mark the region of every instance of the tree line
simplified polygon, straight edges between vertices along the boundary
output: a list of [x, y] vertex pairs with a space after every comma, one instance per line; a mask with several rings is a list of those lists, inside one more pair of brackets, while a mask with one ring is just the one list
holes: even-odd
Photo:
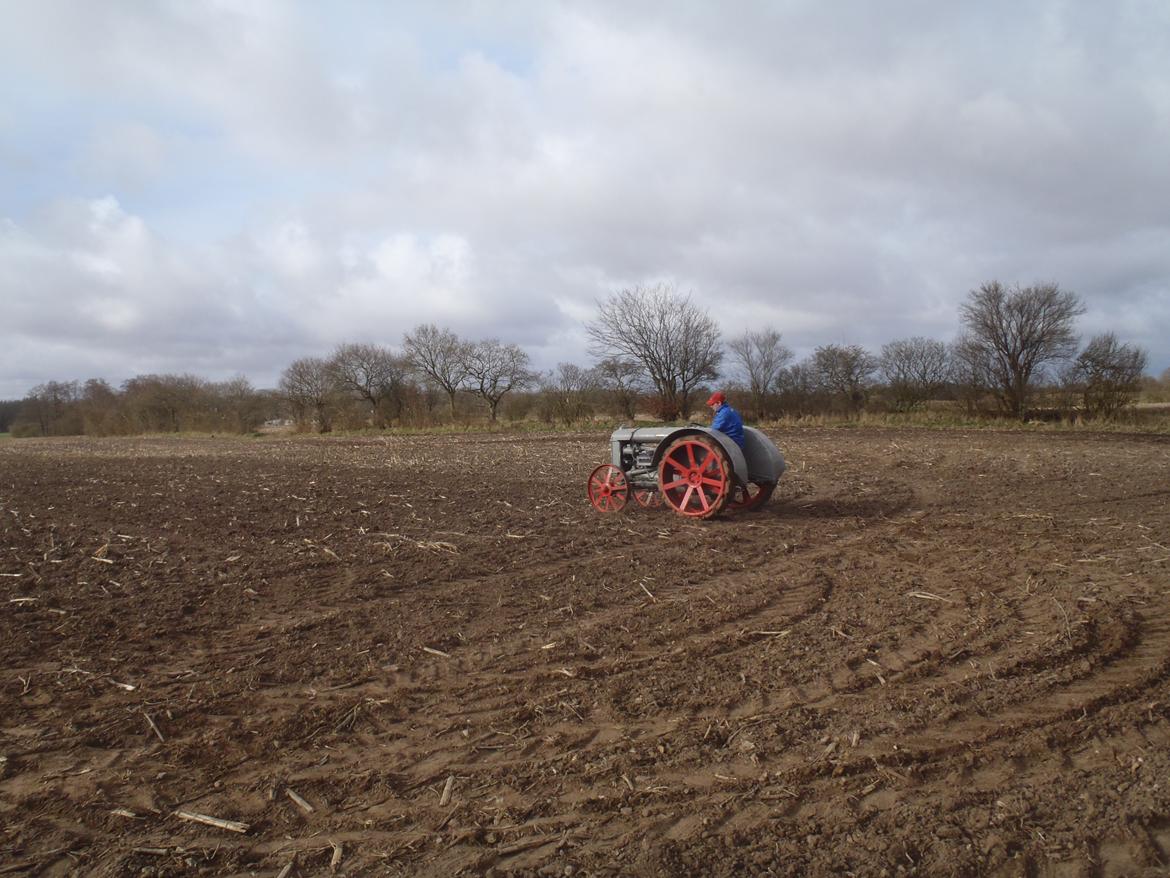
[[243, 377], [216, 384], [191, 375], [142, 375], [115, 389], [101, 379], [38, 384], [23, 401], [0, 402], [0, 431], [21, 435], [103, 435], [190, 431], [246, 433], [272, 422], [289, 422], [306, 431], [487, 422], [530, 419], [571, 424], [592, 418], [677, 420], [689, 418], [699, 399], [718, 383], [756, 420], [826, 414], [856, 416], [867, 410], [912, 412], [942, 401], [971, 415], [1027, 418], [1042, 401], [1044, 409], [1087, 418], [1112, 419], [1133, 403], [1143, 388], [1170, 391], [1170, 370], [1158, 381], [1145, 377], [1148, 353], [1105, 332], [1081, 347], [1074, 323], [1085, 311], [1081, 298], [1053, 283], [1008, 287], [994, 280], [972, 291], [960, 309], [960, 332], [952, 343], [921, 337], [898, 338], [875, 352], [855, 344], [825, 344], [798, 362], [775, 327], [754, 328], [726, 341], [710, 314], [670, 285], [640, 286], [619, 291], [598, 303], [597, 317], [585, 325], [592, 365], [561, 363], [545, 373], [536, 372], [522, 347], [496, 339], [468, 340], [448, 329], [425, 323], [404, 334], [399, 346], [343, 342], [327, 357], [304, 357], [288, 365], [274, 390], [257, 390]]
[[102, 379], [79, 381], [51, 381], [35, 386], [24, 400], [0, 404], [0, 433], [10, 429], [14, 436], [91, 435], [128, 435], [190, 431], [237, 433], [251, 432], [279, 411], [280, 402], [272, 392], [256, 390], [246, 378], [238, 377], [226, 382], [210, 382], [192, 375], [143, 375], [127, 380], [118, 390]]
[[960, 333], [951, 345], [921, 336], [890, 341], [876, 354], [856, 344], [827, 344], [798, 363], [775, 327], [750, 330], [722, 345], [718, 324], [688, 298], [667, 286], [623, 290], [599, 305], [599, 316], [586, 326], [594, 353], [608, 369], [627, 368], [635, 383], [653, 388], [661, 419], [688, 418], [696, 392], [721, 377], [727, 359], [737, 389], [757, 418], [837, 412], [854, 416], [874, 404], [883, 409], [910, 413], [937, 399], [959, 403], [968, 413], [1027, 419], [1042, 388], [1057, 410], [1091, 418], [1112, 418], [1137, 399], [1148, 363], [1148, 352], [1104, 332], [1080, 349], [1074, 321], [1086, 311], [1079, 297], [1053, 283], [1009, 287], [993, 280], [972, 291], [960, 308]]

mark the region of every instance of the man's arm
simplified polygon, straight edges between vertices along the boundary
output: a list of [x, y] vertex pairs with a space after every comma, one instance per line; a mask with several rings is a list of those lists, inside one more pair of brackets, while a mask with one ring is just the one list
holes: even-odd
[[711, 426], [714, 429], [726, 432], [726, 429], [732, 421], [730, 409], [725, 405], [718, 410], [713, 419]]

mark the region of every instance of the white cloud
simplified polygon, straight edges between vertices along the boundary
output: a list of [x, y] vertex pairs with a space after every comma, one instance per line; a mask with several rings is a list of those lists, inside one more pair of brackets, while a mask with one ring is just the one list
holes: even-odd
[[252, 3], [107, 5], [47, 2], [23, 5], [0, 37], [0, 72], [16, 100], [0, 113], [0, 257], [4, 395], [22, 392], [22, 382], [140, 369], [245, 372], [268, 383], [290, 359], [360, 337], [391, 343], [421, 320], [525, 343], [544, 366], [585, 352], [580, 326], [595, 299], [622, 285], [669, 278], [713, 310], [728, 334], [771, 321], [799, 351], [831, 340], [875, 346], [903, 334], [952, 335], [963, 295], [984, 280], [1056, 280], [1087, 298], [1084, 334], [1111, 329], [1151, 349], [1154, 368], [1170, 366], [1170, 163], [1170, 12], [1153, 0], [1109, 6], [991, 2], [977, 7], [745, 3], [730, 11], [701, 3], [482, 6]]
[[257, 244], [264, 262], [283, 279], [295, 281], [310, 277], [322, 269], [324, 254], [303, 222], [297, 221], [287, 221], [266, 232]]
[[163, 175], [171, 148], [164, 137], [152, 127], [137, 121], [116, 121], [97, 125], [88, 143], [78, 158], [78, 171], [83, 177], [107, 182], [112, 181], [123, 191], [140, 191]]

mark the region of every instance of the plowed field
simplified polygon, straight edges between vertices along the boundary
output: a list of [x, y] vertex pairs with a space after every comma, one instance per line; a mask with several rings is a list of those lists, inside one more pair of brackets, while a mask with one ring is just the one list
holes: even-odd
[[[773, 433], [791, 468], [764, 509], [695, 524], [661, 508], [601, 516], [583, 499], [586, 474], [608, 458], [607, 435], [235, 440], [14, 440], [0, 444], [0, 873], [55, 875], [291, 875], [342, 874], [737, 875], [742, 874], [1165, 875], [1170, 853], [1170, 445], [1161, 438], [1063, 433], [802, 430]], [[178, 812], [246, 823], [243, 833], [194, 822]]]

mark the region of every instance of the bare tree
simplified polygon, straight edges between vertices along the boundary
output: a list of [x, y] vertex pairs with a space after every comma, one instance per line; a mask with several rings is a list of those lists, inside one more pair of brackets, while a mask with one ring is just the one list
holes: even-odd
[[542, 392], [548, 404], [548, 414], [553, 418], [558, 419], [567, 425], [575, 423], [590, 413], [586, 397], [598, 387], [599, 381], [596, 371], [570, 363], [560, 363], [555, 370], [549, 372], [544, 378], [542, 384]]
[[863, 408], [878, 365], [877, 359], [859, 345], [834, 345], [819, 346], [815, 351], [812, 360], [812, 365], [823, 389], [829, 393], [844, 400], [850, 411], [858, 412]]
[[1073, 328], [1074, 321], [1085, 309], [1079, 298], [1071, 292], [1062, 291], [1055, 282], [1008, 289], [997, 281], [992, 281], [971, 292], [968, 301], [961, 307], [962, 321], [967, 331], [962, 343], [982, 358], [984, 367], [989, 370], [992, 390], [1005, 413], [1021, 419], [1025, 417], [1033, 382], [1045, 365], [1067, 358], [1075, 352], [1077, 341]]
[[781, 342], [781, 334], [769, 327], [756, 331], [748, 331], [730, 342], [729, 347], [750, 390], [757, 419], [763, 419], [767, 413], [767, 397], [772, 390], [781, 372], [792, 359], [794, 353]]
[[468, 376], [466, 367], [470, 345], [448, 329], [440, 329], [432, 324], [419, 326], [404, 336], [404, 350], [406, 358], [414, 370], [432, 380], [447, 394], [452, 420], [456, 415], [456, 394], [463, 388]]
[[400, 392], [403, 384], [405, 367], [403, 362], [388, 349], [379, 345], [349, 343], [338, 346], [328, 363], [336, 386], [370, 405], [370, 416], [378, 426], [385, 426], [383, 403], [389, 400], [401, 406]]
[[496, 339], [487, 339], [469, 347], [464, 365], [474, 392], [485, 400], [489, 408], [491, 422], [495, 423], [497, 419], [497, 409], [502, 398], [509, 392], [529, 385], [534, 377], [530, 371], [528, 355], [516, 344], [502, 344]]
[[81, 432], [80, 415], [77, 405], [80, 398], [80, 389], [77, 382], [49, 381], [33, 387], [23, 401], [13, 425], [14, 433], [25, 436], [34, 435], [44, 436], [77, 434]]
[[599, 317], [586, 326], [593, 354], [600, 357], [610, 356], [641, 363], [661, 402], [663, 417], [670, 419], [690, 416], [690, 394], [701, 382], [718, 378], [718, 367], [723, 357], [718, 326], [708, 314], [670, 286], [661, 284], [653, 287], [636, 287], [619, 292], [599, 304]]
[[930, 399], [945, 386], [949, 374], [950, 362], [947, 347], [943, 342], [922, 337], [914, 337], [892, 341], [883, 346], [879, 362], [896, 408], [901, 411], [912, 411]]
[[637, 414], [635, 408], [642, 384], [642, 367], [640, 363], [620, 357], [606, 357], [599, 362], [594, 370], [601, 387], [608, 393], [616, 409], [623, 417], [633, 420]]
[[328, 362], [320, 358], [308, 357], [297, 360], [284, 370], [279, 385], [280, 391], [290, 402], [300, 421], [310, 415], [315, 422], [320, 433], [331, 432], [333, 423], [333, 398], [336, 392], [334, 377]]
[[1112, 332], [1094, 337], [1071, 365], [1065, 379], [1080, 393], [1085, 411], [1091, 416], [1111, 419], [1123, 408], [1133, 402], [1141, 388], [1141, 380], [1148, 363], [1148, 355], [1142, 348], [1120, 343]]
[[814, 411], [823, 393], [819, 376], [814, 367], [812, 358], [808, 358], [800, 362], [781, 369], [774, 384], [782, 411], [804, 415]]
[[104, 379], [88, 379], [81, 390], [80, 404], [82, 415], [82, 426], [84, 434], [100, 436], [128, 432], [128, 425], [125, 418], [123, 399]]
[[208, 389], [216, 415], [214, 428], [240, 433], [255, 431], [265, 420], [265, 399], [252, 385], [248, 378], [242, 375], [238, 375], [225, 382], [209, 385]]
[[196, 376], [188, 374], [179, 375], [169, 374], [157, 375], [139, 375], [123, 383], [122, 393], [127, 409], [132, 416], [139, 432], [174, 432], [195, 427], [200, 419], [205, 408], [207, 382]]
[[948, 348], [950, 364], [948, 374], [948, 380], [957, 398], [963, 405], [968, 415], [975, 415], [981, 412], [983, 402], [992, 394], [995, 384], [993, 367], [990, 356], [984, 347], [967, 336], [960, 336]]
[[24, 402], [21, 400], [0, 400], [0, 434], [8, 433], [17, 419], [21, 407]]

